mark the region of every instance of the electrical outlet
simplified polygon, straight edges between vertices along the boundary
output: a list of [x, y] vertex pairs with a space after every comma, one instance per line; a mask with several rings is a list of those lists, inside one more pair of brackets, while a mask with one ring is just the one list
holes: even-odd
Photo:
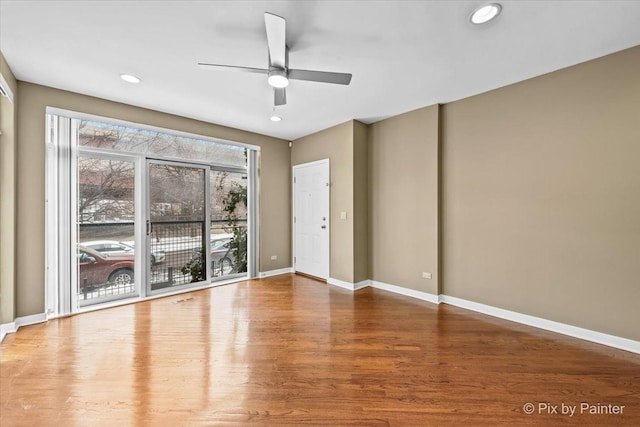
[[271, 258], [271, 260], [277, 260], [278, 256], [277, 258], [277, 255], [272, 255]]
[[347, 213], [346, 211], [342, 211], [341, 213], [340, 211], [340, 219], [342, 220], [346, 220], [347, 218]]
[[428, 272], [423, 272], [422, 274], [422, 278], [428, 279], [432, 279], [432, 274]]

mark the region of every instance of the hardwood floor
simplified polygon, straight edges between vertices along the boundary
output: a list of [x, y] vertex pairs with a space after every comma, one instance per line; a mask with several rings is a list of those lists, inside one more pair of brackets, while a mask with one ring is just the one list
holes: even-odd
[[[24, 328], [7, 336], [1, 346], [0, 385], [0, 423], [3, 427], [47, 425], [65, 426], [275, 425], [391, 425], [401, 426], [490, 425], [640, 425], [640, 356], [448, 306], [437, 305], [369, 288], [352, 293], [302, 276], [282, 275], [78, 315]], [[600, 413], [608, 404], [622, 406], [622, 414], [580, 414], [582, 401], [595, 406]], [[527, 416], [522, 409], [527, 402], [533, 403], [535, 413]], [[563, 402], [567, 409], [577, 405], [574, 416], [561, 414]], [[557, 414], [544, 404], [557, 405]]]

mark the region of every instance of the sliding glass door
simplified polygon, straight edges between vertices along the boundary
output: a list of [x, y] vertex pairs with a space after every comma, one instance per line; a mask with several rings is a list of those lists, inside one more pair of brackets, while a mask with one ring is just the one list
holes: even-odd
[[214, 282], [256, 275], [256, 208], [257, 154], [259, 148], [176, 131], [48, 108], [47, 166], [47, 310], [50, 315], [62, 315], [75, 312], [90, 305], [184, 290]]
[[154, 160], [148, 160], [148, 205], [147, 238], [148, 246], [147, 257], [149, 261], [148, 290], [149, 294], [159, 293], [176, 287], [205, 282], [208, 278], [206, 269], [208, 254], [208, 226], [207, 184], [209, 170], [206, 166]]

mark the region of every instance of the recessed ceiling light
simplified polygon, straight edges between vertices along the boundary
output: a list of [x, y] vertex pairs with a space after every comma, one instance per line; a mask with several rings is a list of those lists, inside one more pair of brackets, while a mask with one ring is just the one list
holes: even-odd
[[120, 76], [122, 80], [126, 81], [127, 82], [136, 84], [141, 82], [141, 79], [133, 75], [127, 74], [121, 74]]
[[275, 115], [270, 117], [270, 120], [274, 122], [280, 122], [282, 120], [281, 117]]
[[493, 19], [499, 15], [501, 11], [501, 5], [497, 3], [493, 3], [481, 7], [475, 10], [472, 14], [470, 18], [471, 23], [476, 24], [482, 24], [487, 22]]

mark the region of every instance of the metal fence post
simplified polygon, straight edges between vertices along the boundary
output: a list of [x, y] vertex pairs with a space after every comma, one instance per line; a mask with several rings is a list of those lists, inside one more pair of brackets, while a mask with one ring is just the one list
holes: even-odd
[[169, 266], [167, 270], [168, 270], [168, 283], [171, 285], [173, 285], [174, 281], [173, 275], [174, 273], [174, 267], [170, 266]]

